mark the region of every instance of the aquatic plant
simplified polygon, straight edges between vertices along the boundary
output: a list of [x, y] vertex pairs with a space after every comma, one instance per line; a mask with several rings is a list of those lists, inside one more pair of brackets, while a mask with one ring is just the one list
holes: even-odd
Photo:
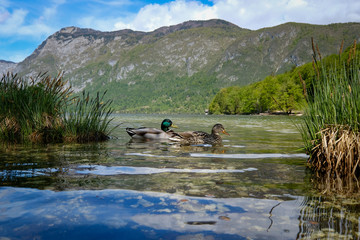
[[319, 172], [334, 171], [341, 175], [354, 174], [360, 173], [360, 109], [360, 72], [359, 54], [356, 50], [356, 41], [346, 52], [342, 54], [340, 49], [339, 57], [329, 58], [325, 61], [321, 59], [318, 48], [313, 45], [314, 59], [313, 64], [315, 73], [315, 77], [311, 87], [307, 87], [307, 106], [305, 110], [304, 124], [301, 127], [301, 131], [305, 144], [305, 148], [310, 155], [309, 163], [311, 168]]
[[111, 100], [104, 101], [105, 91], [101, 96], [98, 92], [94, 98], [90, 98], [89, 93], [83, 92], [81, 97], [76, 100], [76, 104], [75, 108], [71, 111], [67, 111], [63, 117], [65, 125], [66, 132], [64, 137], [65, 141], [89, 142], [90, 141], [100, 141], [107, 140], [111, 131], [112, 130], [108, 130], [109, 124], [112, 120], [111, 115], [113, 113], [113, 109], [110, 108]]
[[[0, 141], [13, 143], [32, 142], [45, 143], [69, 141], [68, 135], [78, 134], [71, 141], [82, 141], [105, 140], [108, 133], [107, 128], [111, 120], [108, 116], [112, 113], [108, 102], [100, 107], [100, 101], [104, 98], [86, 99], [88, 101], [77, 101], [77, 106], [75, 110], [75, 114], [84, 114], [88, 109], [87, 107], [89, 102], [93, 105], [98, 102], [99, 107], [93, 107], [88, 111], [87, 120], [92, 123], [81, 127], [82, 131], [72, 131], [78, 127], [79, 121], [75, 122], [65, 116], [73, 116], [73, 113], [67, 113], [69, 107], [77, 98], [71, 97], [73, 92], [71, 88], [63, 78], [62, 72], [53, 78], [46, 74], [40, 74], [35, 77], [31, 77], [28, 79], [22, 78], [15, 74], [8, 73], [3, 75], [0, 81]], [[101, 137], [84, 137], [83, 131], [89, 134], [104, 135]], [[76, 109], [86, 109], [80, 111]]]

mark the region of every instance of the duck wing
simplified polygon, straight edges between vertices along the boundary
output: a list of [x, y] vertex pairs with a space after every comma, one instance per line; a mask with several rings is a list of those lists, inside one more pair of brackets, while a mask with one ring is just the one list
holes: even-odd
[[171, 135], [170, 140], [178, 142], [193, 138], [193, 132], [189, 131], [187, 132], [172, 132], [172, 137]]
[[199, 144], [204, 143], [204, 139], [206, 139], [210, 137], [210, 136], [208, 133], [200, 131], [189, 131], [185, 132], [180, 132], [174, 133], [174, 135], [169, 138], [172, 141], [179, 142], [182, 144]]
[[209, 138], [211, 135], [205, 132], [201, 131], [197, 131], [193, 132], [193, 134], [195, 137], [204, 139], [205, 138]]

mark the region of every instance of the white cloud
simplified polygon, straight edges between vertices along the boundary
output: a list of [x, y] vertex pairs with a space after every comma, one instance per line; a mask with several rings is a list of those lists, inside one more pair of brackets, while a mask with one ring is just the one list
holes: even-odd
[[287, 7], [290, 8], [304, 7], [308, 5], [308, 3], [306, 1], [302, 0], [290, 0], [288, 3]]
[[1, 9], [0, 7], [0, 24], [4, 23], [10, 16], [10, 13], [4, 9]]
[[[96, 30], [105, 31], [110, 31], [118, 29], [114, 27], [115, 23], [118, 20], [116, 19], [100, 19], [94, 16], [86, 16], [88, 17], [84, 17], [78, 20], [77, 24], [78, 24], [82, 27], [91, 28]], [[120, 30], [121, 29], [127, 28], [125, 24]]]
[[54, 17], [57, 13], [57, 9], [61, 4], [65, 3], [65, 0], [55, 0], [51, 2], [53, 4], [49, 7], [44, 7], [42, 12], [43, 14], [34, 19], [30, 19], [28, 10], [24, 9], [13, 9], [11, 13], [5, 8], [10, 5], [5, 1], [0, 2], [0, 36], [30, 36], [38, 39], [51, 34], [55, 31], [54, 27], [49, 24], [49, 20]]
[[[255, 29], [273, 26], [291, 21], [318, 24], [327, 24], [337, 22], [360, 21], [360, 2], [354, 2], [350, 0], [344, 0], [340, 2], [336, 0], [324, 1], [326, 0], [276, 0], [272, 1], [264, 0], [251, 1], [245, 0], [213, 0], [213, 6], [206, 5], [197, 0], [175, 0], [162, 4], [149, 4], [144, 6], [137, 12], [125, 12], [126, 7], [122, 10], [121, 6], [128, 6], [135, 3], [128, 0], [113, 0], [109, 1], [101, 0], [92, 0], [95, 2], [111, 8], [104, 8], [108, 14], [107, 16], [89, 13], [85, 16], [81, 16], [80, 12], [76, 23], [70, 23], [72, 26], [77, 24], [81, 27], [87, 27], [99, 30], [106, 31], [118, 30], [127, 28], [135, 30], [147, 31], [151, 31], [163, 26], [167, 26], [181, 23], [190, 20], [205, 20], [217, 18], [226, 20], [244, 28]], [[29, 22], [27, 10], [21, 9], [16, 9], [10, 12], [6, 9], [9, 4], [9, 0], [0, 0], [0, 35], [7, 35], [47, 36], [58, 30], [56, 26], [50, 25], [52, 17], [56, 15], [59, 8], [62, 4], [73, 4], [70, 2], [66, 3], [66, 0], [54, 0], [50, 2], [48, 6], [44, 7], [41, 15]], [[57, 25], [63, 26], [63, 22]]]
[[[332, 0], [328, 1], [320, 0], [284, 0], [272, 1], [270, 2], [266, 0], [251, 1], [241, 0], [237, 1], [229, 0], [217, 0], [214, 5], [217, 9], [217, 13], [218, 17], [232, 22], [242, 27], [253, 29], [258, 29], [264, 27], [268, 27], [273, 26], [287, 22], [300, 22], [316, 24], [327, 24], [337, 22], [360, 21], [360, 4], [348, 0], [342, 1]], [[350, 18], [351, 14], [356, 15]]]
[[124, 27], [132, 29], [146, 31], [150, 31], [160, 27], [165, 26], [177, 24], [185, 21], [192, 20], [205, 20], [215, 18], [217, 18], [214, 8], [203, 4], [197, 1], [176, 0], [162, 5], [158, 4], [149, 4], [142, 8], [132, 20], [131, 22], [120, 21], [115, 23], [114, 26], [116, 29], [120, 29]]
[[11, 15], [10, 13], [6, 11], [3, 16], [2, 24], [0, 26], [0, 34], [5, 35], [10, 35], [15, 33], [19, 30], [17, 29], [22, 26], [25, 18], [28, 13], [27, 11], [22, 9], [17, 9], [19, 10], [14, 10], [14, 11]]
[[64, 0], [53, 0], [52, 3], [53, 4], [49, 7], [45, 7], [43, 14], [39, 19], [44, 20], [48, 20], [55, 16], [57, 14], [58, 8], [58, 7], [67, 2]]
[[241, 27], [252, 29], [256, 29], [273, 26], [287, 22], [300, 22], [318, 24], [327, 24], [337, 22], [360, 21], [360, 3], [355, 3], [349, 0], [341, 1], [334, 0], [328, 1], [321, 0], [317, 1], [311, 0], [279, 0], [275, 1], [261, 0], [256, 1], [240, 0], [213, 0], [213, 6], [209, 6], [195, 0], [188, 1], [184, 0], [176, 0], [171, 2], [163, 4], [150, 4], [145, 6], [131, 19], [124, 19], [110, 24], [114, 24], [108, 28], [115, 29], [121, 29], [128, 28], [136, 30], [151, 31], [159, 27], [177, 24], [189, 20], [206, 20], [216, 18], [227, 20]]
[[48, 35], [52, 33], [54, 31], [42, 21], [34, 21], [33, 23], [29, 24], [25, 24], [25, 19], [28, 13], [26, 10], [20, 9], [16, 9], [11, 15], [10, 12], [0, 25], [0, 35], [5, 36], [32, 36], [37, 38], [44, 35]]

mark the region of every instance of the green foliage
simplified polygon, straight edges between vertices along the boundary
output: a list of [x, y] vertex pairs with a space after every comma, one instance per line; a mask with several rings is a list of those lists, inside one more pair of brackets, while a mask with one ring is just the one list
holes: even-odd
[[138, 77], [133, 77], [129, 80], [131, 84], [120, 82], [111, 82], [105, 85], [95, 83], [89, 88], [90, 92], [98, 90], [103, 91], [107, 90], [107, 96], [113, 100], [112, 108], [122, 112], [161, 113], [203, 113], [206, 107], [216, 92], [213, 87], [219, 84], [215, 76], [209, 76], [205, 74], [195, 74], [190, 77], [187, 76], [179, 77], [170, 72], [160, 73], [157, 77], [148, 81], [143, 81]]
[[305, 80], [313, 75], [308, 74], [309, 64], [303, 66], [286, 73], [275, 76], [268, 76], [262, 81], [243, 87], [231, 87], [222, 89], [215, 97], [210, 104], [209, 109], [210, 113], [217, 114], [249, 114], [266, 112], [281, 111], [291, 113], [292, 111], [301, 109], [301, 108], [305, 101], [301, 83], [299, 80], [299, 74], [304, 75]]
[[[3, 75], [0, 82], [0, 140], [6, 142], [18, 143], [27, 142], [61, 142], [68, 140], [67, 136], [77, 134], [74, 140], [79, 141], [103, 140], [108, 132], [106, 130], [110, 121], [109, 116], [112, 112], [109, 110], [109, 101], [102, 105], [103, 97], [99, 98], [82, 100], [78, 101], [75, 109], [75, 113], [79, 119], [86, 119], [90, 124], [83, 124], [84, 121], [71, 121], [75, 115], [73, 113], [65, 114], [68, 108], [75, 99], [69, 97], [72, 93], [71, 87], [67, 87], [62, 74], [58, 74], [54, 79], [45, 74], [39, 74], [37, 77], [28, 79], [20, 78], [16, 75], [8, 73]], [[104, 135], [103, 138], [90, 138], [82, 137], [84, 132], [91, 134]], [[71, 130], [81, 128], [83, 132]], [[84, 118], [82, 114], [87, 115]], [[88, 105], [93, 107], [88, 108]]]

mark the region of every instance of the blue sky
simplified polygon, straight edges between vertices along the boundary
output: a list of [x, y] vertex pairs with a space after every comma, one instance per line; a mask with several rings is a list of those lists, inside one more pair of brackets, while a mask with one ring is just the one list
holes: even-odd
[[360, 22], [360, 1], [356, 0], [232, 0], [159, 0], [155, 1], [145, 0], [33, 0], [0, 0], [0, 59], [18, 62], [28, 56], [49, 36], [64, 27], [73, 26], [88, 28], [104, 31], [113, 31], [127, 28], [142, 31], [151, 31], [162, 26], [168, 26], [191, 20], [204, 20], [217, 18], [227, 20], [241, 27], [255, 30], [260, 28], [273, 26], [287, 22], [299, 22], [317, 24], [326, 24], [342, 22]]

